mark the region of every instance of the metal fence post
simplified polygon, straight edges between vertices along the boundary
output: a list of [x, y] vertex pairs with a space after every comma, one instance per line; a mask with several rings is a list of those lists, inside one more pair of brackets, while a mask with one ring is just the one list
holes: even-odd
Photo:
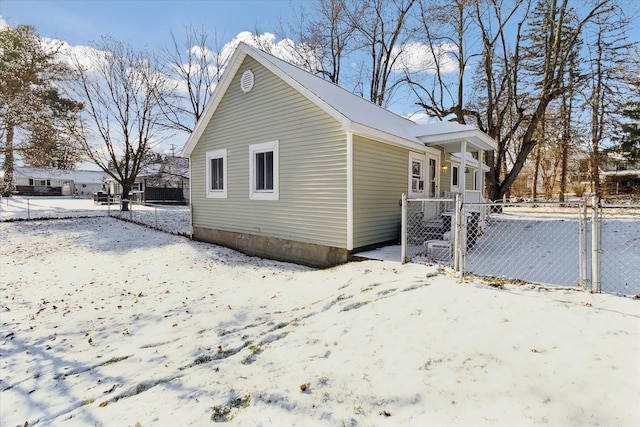
[[591, 292], [596, 293], [601, 293], [601, 286], [599, 274], [600, 272], [600, 231], [599, 233], [600, 226], [598, 214], [599, 203], [595, 194], [592, 198], [592, 253]]
[[30, 219], [30, 200], [31, 199], [27, 198], [27, 219]]
[[456, 226], [454, 242], [454, 270], [461, 273], [460, 277], [461, 281], [464, 273], [462, 267], [462, 247], [463, 243], [462, 210], [462, 199], [460, 194], [456, 194], [456, 203], [455, 224]]
[[403, 265], [406, 261], [407, 255], [407, 194], [402, 192], [401, 204], [402, 208], [401, 229], [401, 262]]
[[579, 237], [579, 282], [581, 287], [586, 290], [591, 290], [587, 288], [587, 228], [588, 224], [587, 213], [587, 204], [585, 202], [580, 204], [579, 209], [579, 222], [580, 226]]
[[154, 206], [155, 223], [155, 227], [158, 228], [158, 219], [157, 210], [157, 206]]

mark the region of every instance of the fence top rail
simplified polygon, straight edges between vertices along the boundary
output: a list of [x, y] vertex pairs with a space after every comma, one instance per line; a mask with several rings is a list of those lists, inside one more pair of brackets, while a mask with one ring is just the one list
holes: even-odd
[[601, 203], [601, 207], [603, 208], [622, 209], [640, 209], [640, 204], [613, 204]]
[[564, 202], [549, 201], [547, 202], [505, 202], [501, 201], [491, 202], [493, 201], [466, 203], [469, 204], [484, 205], [501, 206], [499, 205], [508, 206], [544, 206], [548, 205], [565, 206], [574, 206], [581, 205], [592, 202], [585, 200], [570, 200], [572, 201]]
[[408, 203], [409, 202], [420, 202], [424, 201], [431, 202], [455, 202], [455, 199], [451, 198], [407, 198]]
[[583, 201], [557, 202], [494, 202], [488, 201], [486, 202], [465, 202], [464, 205], [488, 206], [495, 207], [511, 207], [534, 208], [555, 207], [566, 207], [571, 208], [576, 207], [583, 206], [589, 202]]

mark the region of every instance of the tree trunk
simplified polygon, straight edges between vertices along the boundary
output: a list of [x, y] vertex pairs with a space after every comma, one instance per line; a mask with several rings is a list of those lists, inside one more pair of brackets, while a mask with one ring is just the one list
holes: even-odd
[[602, 192], [599, 174], [599, 146], [598, 142], [594, 140], [592, 144], [591, 162], [592, 172], [592, 176], [593, 190], [594, 194], [598, 197], [598, 199], [602, 197]]
[[[572, 90], [570, 92], [563, 95], [562, 104], [562, 129], [561, 152], [561, 171], [560, 186], [559, 201], [564, 203], [567, 190], [568, 168], [569, 146], [571, 143], [571, 129], [572, 107], [573, 104], [572, 99], [573, 95]], [[573, 71], [570, 72], [573, 76]]]
[[534, 169], [532, 187], [532, 194], [531, 192], [532, 201], [534, 202], [536, 201], [537, 193], [537, 186], [540, 164], [541, 156], [540, 151], [540, 147], [539, 143], [536, 147], [536, 152]]
[[5, 156], [4, 171], [4, 178], [1, 189], [3, 197], [7, 197], [12, 194], [13, 184], [14, 158], [13, 142], [14, 134], [14, 127], [12, 122], [8, 122], [6, 132]]
[[122, 182], [121, 185], [122, 185], [121, 202], [121, 211], [129, 211], [129, 194], [131, 190], [132, 185], [128, 182]]
[[569, 142], [568, 139], [568, 135], [563, 135], [563, 139], [561, 143], [561, 174], [560, 185], [559, 202], [565, 202], [566, 187], [568, 170], [568, 146]]

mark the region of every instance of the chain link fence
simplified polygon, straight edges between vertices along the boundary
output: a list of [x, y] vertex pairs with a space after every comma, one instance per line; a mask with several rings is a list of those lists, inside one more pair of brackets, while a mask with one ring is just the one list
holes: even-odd
[[15, 221], [45, 219], [56, 219], [80, 217], [93, 217], [108, 216], [108, 207], [95, 203], [92, 199], [86, 198], [72, 198], [57, 196], [48, 197], [46, 196], [12, 196], [10, 197], [0, 197], [0, 221]]
[[568, 287], [578, 287], [595, 292], [604, 292], [625, 295], [640, 295], [640, 205], [614, 206], [589, 204], [585, 202], [567, 203], [516, 203], [512, 204], [476, 203], [463, 204], [450, 199], [407, 199], [403, 197], [403, 261], [436, 263], [453, 268], [461, 274], [495, 278], [499, 280], [517, 281]]
[[[191, 211], [190, 206], [180, 205], [170, 205], [148, 204], [115, 198], [108, 200], [96, 200], [84, 198], [12, 196], [0, 198], [0, 221], [6, 222], [11, 221], [58, 219], [96, 217], [112, 217], [179, 235], [191, 236]], [[123, 202], [127, 203], [128, 210], [122, 212], [121, 208]]]
[[149, 204], [124, 200], [123, 202], [128, 204], [128, 211], [110, 209], [109, 215], [123, 220], [132, 222], [175, 234], [187, 236], [191, 236], [191, 207], [183, 205], [169, 205]]

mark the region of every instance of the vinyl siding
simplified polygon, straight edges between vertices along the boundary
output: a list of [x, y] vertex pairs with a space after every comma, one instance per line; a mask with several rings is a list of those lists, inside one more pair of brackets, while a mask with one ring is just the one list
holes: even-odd
[[353, 148], [354, 165], [353, 170], [354, 216], [354, 248], [358, 248], [398, 239], [400, 234], [401, 216], [401, 207], [399, 203], [402, 193], [408, 191], [408, 165], [409, 153], [406, 149], [355, 136], [354, 135]]
[[[347, 246], [346, 135], [337, 122], [276, 76], [248, 56], [235, 76], [191, 155], [193, 220], [194, 226], [241, 233], [246, 233], [343, 248]], [[249, 200], [249, 145], [279, 140], [279, 200]], [[227, 148], [228, 199], [207, 199], [205, 195], [206, 151]], [[247, 68], [255, 74], [255, 85], [248, 94], [240, 90], [240, 77]]]

